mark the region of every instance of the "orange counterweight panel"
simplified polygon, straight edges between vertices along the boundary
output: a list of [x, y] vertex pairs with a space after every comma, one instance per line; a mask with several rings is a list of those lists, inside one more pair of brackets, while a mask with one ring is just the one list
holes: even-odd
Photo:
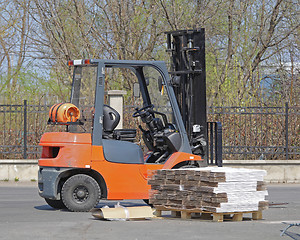
[[64, 132], [56, 132], [52, 133], [46, 133], [41, 137], [40, 145], [43, 146], [42, 155], [39, 161], [39, 166], [60, 167], [88, 168], [90, 168], [91, 162], [91, 135], [89, 134], [68, 133]]

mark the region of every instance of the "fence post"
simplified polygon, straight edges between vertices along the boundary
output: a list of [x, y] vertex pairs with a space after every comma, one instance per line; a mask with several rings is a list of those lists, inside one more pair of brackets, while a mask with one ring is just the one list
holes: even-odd
[[24, 143], [23, 158], [26, 159], [27, 159], [27, 100], [24, 100], [24, 129], [23, 134], [24, 140], [23, 145]]
[[288, 116], [289, 118], [288, 113], [289, 109], [288, 102], [286, 102], [285, 105], [285, 148], [286, 160], [290, 159], [289, 158], [288, 142], [288, 119], [289, 121]]
[[215, 122], [215, 145], [216, 159], [216, 163], [215, 163], [218, 167], [222, 167], [222, 135], [222, 126], [221, 122]]
[[213, 138], [214, 138], [213, 135], [214, 137], [213, 132], [214, 134], [213, 129], [214, 126], [212, 122], [208, 123], [210, 124], [210, 147], [209, 145], [210, 151], [210, 164], [212, 165], [214, 164], [213, 159], [214, 161], [214, 153], [213, 155], [214, 151]]

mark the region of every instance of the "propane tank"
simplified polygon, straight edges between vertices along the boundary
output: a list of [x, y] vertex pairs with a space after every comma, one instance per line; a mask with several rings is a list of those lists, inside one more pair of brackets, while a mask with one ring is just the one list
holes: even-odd
[[79, 110], [74, 104], [68, 103], [57, 103], [59, 104], [55, 104], [50, 108], [49, 113], [49, 118], [50, 122], [58, 122], [62, 123], [75, 122], [79, 119], [80, 115], [80, 111]]

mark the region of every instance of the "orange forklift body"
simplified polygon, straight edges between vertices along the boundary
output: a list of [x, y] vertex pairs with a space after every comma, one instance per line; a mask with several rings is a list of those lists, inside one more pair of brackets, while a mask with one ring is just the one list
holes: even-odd
[[[91, 134], [87, 133], [50, 132], [52, 133], [46, 133], [41, 137], [40, 145], [43, 146], [42, 155], [39, 161], [40, 168], [47, 167], [79, 169], [89, 171], [96, 171], [101, 175], [105, 183], [107, 196], [106, 199], [111, 200], [136, 199], [148, 199], [150, 187], [147, 183], [148, 176], [152, 174], [153, 170], [164, 169], [170, 169], [182, 162], [187, 161], [200, 161], [202, 160], [200, 156], [182, 152], [174, 152], [164, 164], [152, 164], [146, 163], [136, 164], [132, 164], [109, 162], [105, 158], [102, 146], [92, 146]], [[53, 155], [53, 151], [56, 147], [59, 150], [56, 156]]]

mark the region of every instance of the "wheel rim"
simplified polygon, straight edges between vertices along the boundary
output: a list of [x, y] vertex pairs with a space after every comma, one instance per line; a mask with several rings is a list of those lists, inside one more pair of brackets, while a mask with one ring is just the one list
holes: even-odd
[[79, 203], [83, 203], [87, 200], [89, 196], [89, 192], [87, 188], [84, 186], [78, 186], [74, 189], [73, 193], [73, 197], [75, 201]]

